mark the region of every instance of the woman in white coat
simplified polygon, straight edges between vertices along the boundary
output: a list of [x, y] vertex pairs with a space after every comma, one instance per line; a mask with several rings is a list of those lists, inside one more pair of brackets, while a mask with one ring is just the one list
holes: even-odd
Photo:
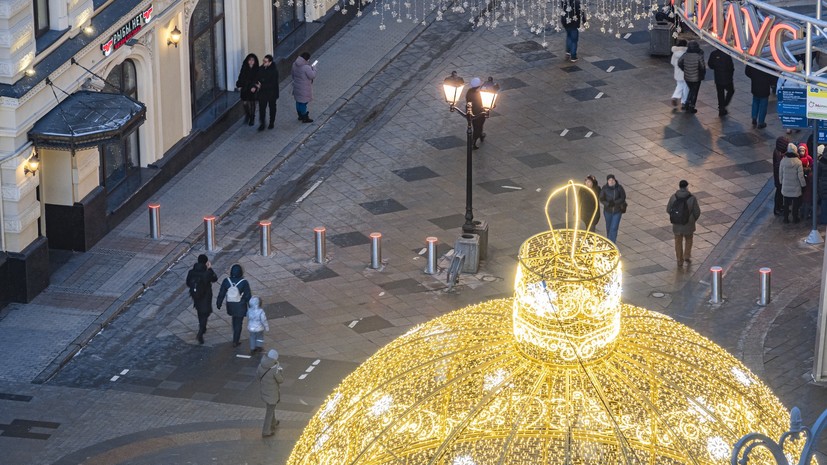
[[672, 54], [671, 59], [671, 63], [674, 69], [674, 78], [676, 82], [676, 86], [672, 96], [672, 104], [677, 107], [679, 101], [681, 105], [682, 110], [686, 102], [689, 91], [689, 89], [684, 79], [684, 72], [680, 68], [678, 64], [680, 59], [687, 50], [687, 42], [684, 40], [679, 40], [676, 45], [671, 48]]

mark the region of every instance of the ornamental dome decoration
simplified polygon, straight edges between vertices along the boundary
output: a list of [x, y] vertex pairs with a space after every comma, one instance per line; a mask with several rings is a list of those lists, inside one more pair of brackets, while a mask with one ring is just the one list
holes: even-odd
[[[514, 296], [459, 309], [415, 327], [374, 354], [335, 389], [308, 424], [292, 452], [287, 465], [400, 465], [729, 464], [733, 444], [747, 433], [758, 432], [777, 438], [789, 424], [789, 415], [768, 387], [723, 348], [663, 314], [621, 303], [621, 270], [619, 249], [607, 239], [580, 227], [578, 194], [594, 195], [588, 187], [570, 182], [550, 195], [545, 208], [550, 230], [531, 237], [520, 248]], [[555, 230], [548, 212], [552, 199], [565, 201], [566, 226]], [[750, 465], [775, 463], [757, 449], [751, 456]], [[803, 441], [788, 445], [787, 455], [797, 460]]]

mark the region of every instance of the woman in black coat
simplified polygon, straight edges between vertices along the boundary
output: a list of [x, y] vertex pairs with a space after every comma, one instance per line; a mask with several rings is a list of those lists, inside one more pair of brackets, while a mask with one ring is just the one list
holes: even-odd
[[[580, 220], [588, 227], [590, 232], [595, 232], [597, 224], [600, 218], [600, 213], [598, 201], [600, 194], [600, 187], [596, 179], [592, 174], [585, 178], [584, 183], [594, 193], [594, 197], [587, 191], [581, 188], [578, 192], [580, 211]], [[593, 220], [591, 215], [594, 215]]]
[[212, 283], [217, 282], [217, 276], [211, 267], [207, 255], [201, 254], [191, 270], [187, 273], [186, 283], [190, 290], [190, 294], [198, 317], [199, 325], [199, 329], [196, 338], [200, 344], [204, 343], [203, 335], [206, 332], [208, 319], [212, 312], [212, 302], [213, 296], [212, 287]]
[[256, 107], [258, 99], [256, 93], [258, 89], [256, 85], [258, 81], [259, 62], [257, 56], [251, 53], [245, 59], [238, 76], [236, 84], [236, 88], [240, 90], [242, 104], [245, 112], [245, 121], [249, 126], [253, 125], [255, 118]]
[[243, 320], [247, 313], [248, 303], [252, 296], [250, 284], [243, 277], [243, 270], [241, 265], [235, 264], [231, 267], [230, 276], [223, 281], [217, 298], [216, 307], [220, 310], [223, 302], [231, 285], [235, 285], [239, 292], [241, 297], [240, 302], [227, 302], [227, 314], [232, 317], [233, 337], [233, 347], [240, 346], [240, 337], [243, 324]]

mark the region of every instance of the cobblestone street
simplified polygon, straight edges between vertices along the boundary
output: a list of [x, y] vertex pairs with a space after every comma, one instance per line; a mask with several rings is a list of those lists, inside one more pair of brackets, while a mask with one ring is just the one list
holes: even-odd
[[[514, 38], [509, 28], [471, 31], [463, 18], [451, 17], [423, 26], [400, 24], [380, 33], [370, 14], [342, 30], [320, 56], [319, 96], [312, 125], [297, 124], [285, 89], [275, 132], [262, 134], [239, 123], [158, 194], [164, 229], [162, 241], [149, 240], [143, 207], [88, 253], [69, 256], [47, 290], [31, 304], [13, 304], [0, 314], [0, 343], [9, 350], [0, 362], [0, 462], [12, 464], [283, 464], [308, 420], [338, 382], [381, 347], [418, 324], [462, 306], [511, 295], [518, 247], [525, 239], [548, 228], [542, 208], [551, 189], [593, 173], [602, 185], [610, 172], [625, 187], [630, 202], [617, 238], [623, 265], [624, 302], [663, 312], [715, 341], [742, 360], [774, 390], [788, 408], [798, 404], [808, 425], [827, 407], [827, 390], [810, 382], [823, 247], [804, 245], [808, 224], [786, 225], [772, 214], [772, 147], [781, 130], [772, 100], [766, 130], [751, 129], [749, 83], [736, 63], [736, 93], [727, 118], [718, 118], [711, 75], [702, 87], [696, 116], [674, 110], [669, 99], [674, 82], [668, 58], [649, 57], [645, 25], [620, 40], [591, 31], [581, 34], [580, 59], [575, 65], [563, 59], [564, 34], [550, 34], [548, 50], [526, 32]], [[275, 438], [260, 438], [264, 410], [255, 376], [258, 357], [250, 358], [245, 328], [240, 348], [232, 348], [230, 320], [223, 308], [212, 315], [203, 347], [196, 342], [197, 319], [183, 281], [203, 247], [201, 217], [216, 213], [218, 251], [209, 256], [221, 279], [235, 262], [242, 265], [255, 295], [261, 296], [270, 325], [264, 345], [278, 349], [285, 376], [277, 417], [282, 420]], [[474, 216], [490, 226], [488, 255], [477, 274], [463, 274], [456, 289], [447, 290], [444, 268], [465, 218], [465, 122], [449, 111], [441, 94], [442, 80], [455, 69], [464, 78], [493, 76], [502, 87], [498, 105], [485, 127], [488, 138], [474, 154]], [[671, 225], [664, 206], [683, 178], [702, 205], [691, 266], [676, 269]], [[709, 266], [724, 266], [724, 304], [709, 305]], [[426, 275], [423, 250], [426, 236], [438, 237], [441, 273]], [[773, 267], [773, 302], [758, 307], [758, 267]], [[260, 256], [258, 220], [272, 220], [272, 256]], [[382, 268], [369, 269], [369, 233], [382, 232]], [[314, 264], [313, 227], [326, 227], [327, 261]], [[240, 172], [223, 175], [227, 160], [242, 160]], [[346, 46], [364, 46], [358, 60]], [[361, 44], [382, 42], [374, 49]]]

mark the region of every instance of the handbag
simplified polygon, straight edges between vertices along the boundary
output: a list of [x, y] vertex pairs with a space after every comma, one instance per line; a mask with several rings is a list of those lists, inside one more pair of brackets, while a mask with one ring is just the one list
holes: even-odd
[[626, 213], [628, 204], [627, 203], [625, 200], [620, 204], [620, 212], [622, 213]]

